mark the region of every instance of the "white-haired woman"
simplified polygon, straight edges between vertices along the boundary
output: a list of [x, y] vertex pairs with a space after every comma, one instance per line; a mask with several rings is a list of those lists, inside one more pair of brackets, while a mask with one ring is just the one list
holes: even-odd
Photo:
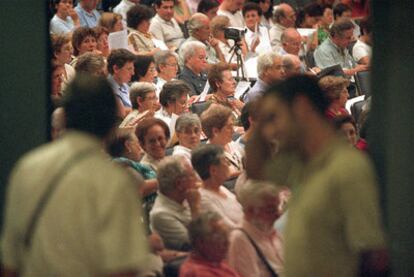
[[173, 156], [177, 155], [178, 156], [182, 156], [191, 162], [191, 154], [192, 150], [196, 148], [200, 143], [200, 137], [202, 128], [201, 127], [201, 123], [199, 118], [197, 114], [185, 113], [178, 118], [176, 122], [175, 128], [175, 132], [177, 136], [179, 144], [174, 147]]

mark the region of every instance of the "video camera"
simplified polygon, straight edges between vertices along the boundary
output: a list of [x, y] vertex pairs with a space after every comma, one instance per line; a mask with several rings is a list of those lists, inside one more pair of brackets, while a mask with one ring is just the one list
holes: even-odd
[[248, 30], [239, 28], [231, 27], [229, 27], [224, 29], [224, 33], [225, 39], [230, 39], [235, 41], [236, 42], [241, 41], [241, 40], [246, 32]]

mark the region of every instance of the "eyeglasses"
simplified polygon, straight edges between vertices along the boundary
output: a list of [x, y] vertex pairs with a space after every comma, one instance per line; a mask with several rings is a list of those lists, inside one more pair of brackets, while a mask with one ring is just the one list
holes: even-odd
[[178, 64], [169, 64], [167, 63], [164, 65], [174, 67], [178, 67]]

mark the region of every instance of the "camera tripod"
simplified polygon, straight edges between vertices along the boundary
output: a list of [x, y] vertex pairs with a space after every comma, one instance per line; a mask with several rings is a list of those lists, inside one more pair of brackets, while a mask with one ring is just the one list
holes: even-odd
[[[228, 63], [231, 63], [232, 60], [235, 55], [236, 55], [236, 62], [237, 66], [236, 73], [236, 79], [237, 81], [244, 80], [242, 81], [247, 81], [247, 79], [245, 76], [244, 68], [244, 64], [242, 54], [242, 50], [240, 45], [238, 44], [242, 42], [240, 40], [236, 41], [235, 39], [234, 44], [231, 48], [230, 47], [229, 53], [232, 53]], [[241, 79], [240, 76], [240, 71], [241, 73]]]

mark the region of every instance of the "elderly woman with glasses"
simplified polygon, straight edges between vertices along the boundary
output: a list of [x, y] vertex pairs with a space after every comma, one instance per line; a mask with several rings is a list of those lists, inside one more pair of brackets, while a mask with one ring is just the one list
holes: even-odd
[[155, 65], [158, 73], [156, 87], [157, 85], [157, 94], [159, 94], [163, 86], [167, 81], [171, 81], [177, 77], [178, 67], [178, 58], [177, 54], [170, 50], [162, 50], [157, 52], [154, 56]]
[[140, 144], [144, 150], [145, 154], [141, 160], [141, 163], [150, 167], [155, 171], [157, 171], [159, 163], [165, 158], [166, 152], [166, 148], [168, 141], [170, 137], [170, 131], [167, 124], [163, 121], [157, 118], [148, 118], [139, 123], [136, 129], [136, 135], [138, 139]]
[[160, 107], [156, 93], [156, 89], [154, 84], [146, 82], [134, 82], [131, 86], [129, 91], [132, 108], [133, 109], [124, 119], [120, 125], [120, 128], [130, 127], [134, 127], [139, 124], [139, 122], [146, 118], [153, 117], [155, 112], [155, 111], [159, 110]]
[[161, 110], [155, 113], [155, 117], [156, 117], [164, 121], [170, 128], [171, 135], [174, 131], [174, 126], [171, 126], [173, 115], [178, 116], [188, 111], [188, 96], [191, 90], [189, 86], [183, 81], [179, 80], [168, 81], [164, 86], [160, 94], [160, 103], [162, 107]]
[[208, 81], [213, 93], [208, 99], [210, 102], [223, 105], [231, 109], [237, 117], [240, 116], [244, 103], [239, 100], [234, 98], [234, 95], [236, 87], [236, 82], [232, 75], [231, 69], [229, 65], [224, 63], [217, 63], [219, 64], [212, 65], [208, 74]]
[[173, 156], [182, 156], [191, 162], [191, 153], [193, 149], [197, 147], [200, 143], [201, 127], [201, 123], [199, 117], [195, 114], [187, 113], [182, 115], [177, 119], [175, 127], [175, 131], [178, 139], [179, 144], [174, 147]]

